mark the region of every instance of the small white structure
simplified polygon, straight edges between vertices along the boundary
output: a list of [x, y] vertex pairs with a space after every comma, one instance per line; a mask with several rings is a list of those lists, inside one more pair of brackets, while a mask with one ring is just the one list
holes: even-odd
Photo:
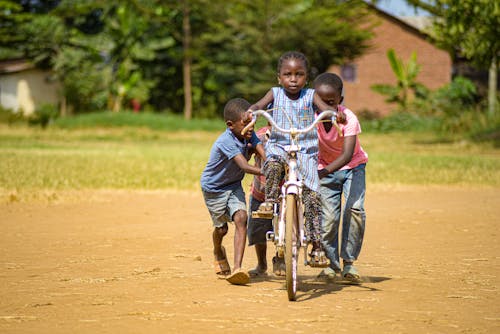
[[0, 105], [4, 108], [13, 110], [15, 112], [21, 112], [25, 115], [30, 115], [40, 106], [48, 103], [58, 105], [60, 101], [59, 95], [60, 85], [55, 81], [51, 80], [51, 72], [38, 69], [32, 64], [24, 60], [8, 60], [0, 61]]

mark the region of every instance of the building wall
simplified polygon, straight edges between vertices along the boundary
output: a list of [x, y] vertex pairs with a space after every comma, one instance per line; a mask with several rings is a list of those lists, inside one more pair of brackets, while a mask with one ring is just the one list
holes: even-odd
[[[414, 50], [416, 52], [417, 62], [421, 67], [417, 80], [431, 89], [436, 89], [450, 82], [452, 73], [452, 62], [448, 53], [436, 47], [425, 39], [424, 35], [393, 17], [377, 11], [373, 12], [379, 25], [374, 30], [375, 35], [372, 41], [372, 47], [368, 52], [353, 63], [357, 72], [355, 82], [348, 82], [343, 77], [345, 94], [344, 104], [356, 113], [367, 111], [374, 112], [380, 115], [386, 115], [397, 106], [384, 102], [385, 97], [369, 88], [375, 84], [395, 84], [396, 80], [387, 58], [387, 51], [391, 48], [395, 49], [396, 56], [400, 58], [406, 63]], [[328, 70], [340, 75], [342, 70], [337, 66], [333, 66]]]
[[30, 69], [13, 73], [4, 73], [0, 75], [0, 103], [4, 108], [11, 109], [17, 112], [21, 111], [26, 115], [33, 113], [40, 105], [48, 103], [57, 104], [59, 100], [58, 96], [59, 84], [47, 80], [49, 73], [35, 69]]

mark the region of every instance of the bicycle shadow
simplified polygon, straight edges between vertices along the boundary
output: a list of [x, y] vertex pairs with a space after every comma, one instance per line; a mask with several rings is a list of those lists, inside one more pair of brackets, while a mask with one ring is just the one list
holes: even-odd
[[347, 288], [353, 288], [368, 291], [382, 291], [379, 289], [365, 284], [378, 283], [392, 279], [388, 277], [366, 276], [361, 276], [361, 283], [357, 284], [354, 284], [348, 281], [343, 280], [339, 280], [332, 281], [325, 278], [305, 276], [300, 276], [296, 301], [305, 301], [320, 297], [329, 294], [341, 291]]

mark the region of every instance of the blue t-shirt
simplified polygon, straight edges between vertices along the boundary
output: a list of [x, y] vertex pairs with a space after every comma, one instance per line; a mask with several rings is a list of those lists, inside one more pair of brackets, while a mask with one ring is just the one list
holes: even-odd
[[211, 150], [209, 159], [205, 168], [201, 176], [201, 184], [202, 190], [209, 192], [223, 192], [227, 190], [234, 190], [241, 186], [241, 181], [244, 177], [244, 172], [236, 163], [233, 158], [238, 154], [242, 154], [248, 161], [251, 148], [254, 148], [261, 142], [253, 131], [250, 141], [245, 140], [242, 142], [227, 128], [225, 132], [220, 135], [213, 145]]

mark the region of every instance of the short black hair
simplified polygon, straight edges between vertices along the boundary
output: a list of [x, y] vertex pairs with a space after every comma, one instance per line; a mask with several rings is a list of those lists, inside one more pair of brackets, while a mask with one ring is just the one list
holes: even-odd
[[296, 51], [288, 51], [283, 54], [280, 57], [278, 62], [277, 69], [278, 74], [279, 74], [284, 61], [291, 59], [295, 59], [303, 61], [305, 67], [308, 72], [309, 68], [309, 62], [307, 58], [303, 53]]
[[250, 105], [250, 103], [249, 102], [242, 98], [235, 98], [230, 100], [226, 103], [226, 104], [224, 108], [224, 120], [226, 121], [230, 121], [235, 122], [240, 120], [241, 118], [241, 114], [245, 112], [249, 109]]
[[339, 96], [342, 96], [343, 88], [343, 84], [342, 80], [337, 74], [325, 72], [321, 74], [316, 77], [313, 83], [313, 87], [315, 88], [321, 85], [327, 85], [331, 87], [337, 92], [338, 92]]

